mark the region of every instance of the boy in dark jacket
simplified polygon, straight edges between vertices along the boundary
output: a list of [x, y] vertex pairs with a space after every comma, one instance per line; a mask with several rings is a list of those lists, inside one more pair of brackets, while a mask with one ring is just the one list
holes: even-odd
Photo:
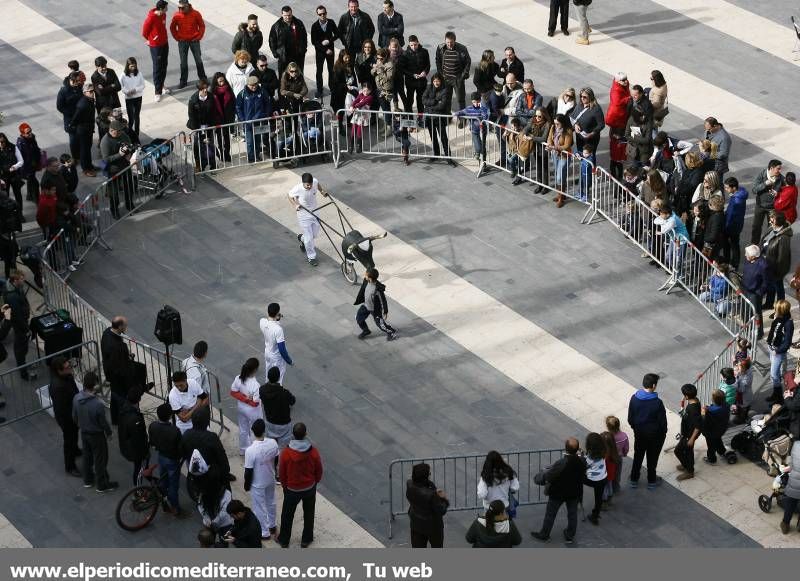
[[158, 453], [159, 473], [162, 477], [166, 475], [166, 480], [161, 489], [167, 498], [169, 505], [169, 512], [177, 516], [183, 515], [179, 503], [179, 496], [181, 457], [180, 447], [181, 437], [181, 431], [171, 422], [172, 410], [168, 403], [163, 403], [156, 409], [158, 419], [150, 424], [148, 431], [149, 443]]
[[143, 415], [139, 409], [139, 403], [141, 399], [141, 391], [137, 388], [131, 388], [127, 395], [127, 403], [120, 411], [118, 433], [120, 452], [124, 458], [133, 463], [133, 486], [137, 485], [139, 472], [149, 456], [149, 447], [147, 429]]
[[378, 328], [387, 334], [387, 340], [391, 341], [395, 338], [397, 331], [387, 323], [385, 319], [388, 315], [388, 303], [385, 296], [385, 285], [378, 281], [379, 273], [376, 268], [368, 268], [366, 272], [360, 290], [353, 305], [361, 305], [356, 315], [356, 322], [362, 331], [357, 337], [362, 340], [371, 334], [365, 320], [371, 315]]
[[656, 473], [658, 460], [667, 434], [667, 426], [666, 411], [663, 403], [655, 392], [659, 378], [657, 374], [649, 373], [643, 377], [643, 387], [632, 396], [629, 403], [628, 416], [628, 422], [634, 430], [634, 455], [630, 478], [631, 487], [637, 488], [643, 460], [647, 456], [647, 467], [648, 489], [653, 489], [662, 482]]
[[703, 458], [704, 462], [711, 464], [716, 464], [717, 460], [717, 454], [724, 457], [726, 453], [722, 438], [728, 427], [730, 414], [730, 407], [727, 403], [725, 393], [719, 389], [712, 392], [712, 405], [703, 407], [702, 411], [703, 423], [702, 433], [706, 439], [708, 448], [707, 452], [707, 456]]

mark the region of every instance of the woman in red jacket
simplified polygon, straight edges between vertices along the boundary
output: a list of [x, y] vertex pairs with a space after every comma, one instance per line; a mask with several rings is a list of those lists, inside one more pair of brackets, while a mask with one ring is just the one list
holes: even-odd
[[621, 181], [623, 164], [626, 160], [626, 145], [624, 137], [628, 116], [628, 108], [631, 98], [628, 79], [624, 72], [619, 72], [614, 77], [610, 91], [610, 101], [607, 109], [605, 122], [609, 129], [609, 142], [611, 160], [610, 167], [612, 176]]
[[779, 191], [774, 201], [774, 209], [783, 213], [788, 223], [793, 223], [797, 218], [797, 209], [798, 189], [796, 185], [796, 175], [792, 172], [787, 172], [785, 179], [785, 184]]

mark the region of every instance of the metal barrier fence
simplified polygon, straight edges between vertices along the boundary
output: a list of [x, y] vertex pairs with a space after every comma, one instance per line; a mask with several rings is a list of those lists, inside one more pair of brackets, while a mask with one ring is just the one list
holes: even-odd
[[[424, 462], [431, 466], [431, 480], [439, 489], [444, 490], [450, 503], [448, 511], [483, 510], [483, 503], [477, 496], [477, 488], [483, 463], [486, 457], [486, 453], [470, 455], [404, 459], [393, 460], [389, 467], [389, 504], [390, 508], [389, 529], [389, 539], [393, 534], [393, 523], [396, 516], [406, 514], [409, 506], [405, 494], [407, 479], [410, 479], [413, 465]], [[546, 503], [543, 487], [536, 485], [533, 480], [536, 474], [545, 469], [563, 456], [563, 449], [513, 451], [501, 453], [505, 460], [515, 471], [520, 483], [520, 489], [516, 496], [521, 506]]]
[[302, 112], [203, 128], [189, 132], [185, 152], [187, 165], [194, 166], [194, 175], [230, 168], [242, 167], [264, 162], [280, 163], [289, 162], [293, 167], [299, 160], [318, 155], [326, 162], [329, 155], [333, 158], [336, 129], [330, 110], [314, 109]]
[[97, 341], [87, 341], [78, 345], [39, 358], [24, 365], [0, 373], [0, 392], [4, 396], [5, 406], [1, 414], [7, 419], [0, 426], [6, 426], [29, 417], [35, 414], [53, 408], [49, 393], [50, 371], [49, 366], [52, 359], [58, 356], [65, 356], [70, 359], [76, 378], [79, 382], [85, 373], [93, 371], [102, 375], [100, 353]]
[[[595, 163], [569, 152], [558, 153], [548, 148], [547, 143], [535, 141], [531, 138], [526, 139], [523, 132], [517, 132], [509, 126], [505, 126], [489, 121], [483, 121], [483, 140], [485, 151], [485, 159], [478, 172], [478, 178], [483, 174], [484, 169], [488, 167], [510, 173], [524, 181], [541, 187], [542, 191], [536, 192], [548, 194], [553, 192], [589, 206], [581, 221], [583, 224], [592, 211]], [[515, 153], [509, 155], [508, 136], [514, 136], [517, 140], [521, 134], [531, 148], [527, 155], [520, 154], [517, 147], [514, 147]]]
[[121, 218], [125, 217], [147, 202], [163, 195], [168, 188], [177, 182], [186, 194], [185, 179], [191, 174], [185, 162], [184, 145], [186, 137], [183, 132], [168, 140], [157, 140], [134, 153], [128, 166], [107, 180], [82, 200], [66, 226], [60, 230], [50, 239], [46, 255], [52, 269], [66, 279], [95, 244], [99, 243], [110, 250], [110, 246], [103, 237]]
[[357, 110], [352, 113], [344, 109], [337, 111], [337, 124], [334, 161], [338, 168], [342, 154], [359, 154], [383, 156], [404, 156], [408, 158], [421, 158], [453, 160], [477, 159], [480, 149], [480, 136], [476, 142], [472, 134], [472, 117], [461, 117], [459, 123], [452, 115], [424, 113], [423, 114], [374, 110]]

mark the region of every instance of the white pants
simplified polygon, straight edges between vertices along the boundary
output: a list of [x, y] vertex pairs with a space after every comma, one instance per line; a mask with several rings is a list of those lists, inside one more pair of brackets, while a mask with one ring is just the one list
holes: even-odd
[[267, 536], [270, 534], [269, 529], [276, 527], [276, 514], [275, 487], [274, 483], [266, 488], [261, 488], [251, 487], [250, 491], [252, 504], [252, 509], [261, 526], [262, 536]]
[[[269, 357], [269, 355], [265, 353], [265, 378], [267, 373], [271, 367], [277, 367], [280, 371], [280, 375], [279, 382], [282, 386], [286, 369], [286, 363], [284, 359], [279, 355], [277, 359], [273, 359]], [[268, 382], [268, 379], [265, 380]]]
[[589, 29], [590, 27], [588, 22], [587, 13], [588, 6], [583, 5], [576, 6], [579, 22], [581, 29], [581, 37], [588, 39], [589, 37]]
[[302, 233], [302, 241], [305, 247], [306, 253], [309, 260], [316, 258], [315, 238], [318, 236], [320, 228], [319, 223], [316, 219], [312, 220], [297, 221]]
[[238, 402], [238, 416], [239, 438], [239, 444], [240, 454], [244, 454], [245, 449], [252, 443], [252, 435], [251, 428], [253, 423], [258, 419], [263, 419], [263, 409], [261, 405], [254, 407]]

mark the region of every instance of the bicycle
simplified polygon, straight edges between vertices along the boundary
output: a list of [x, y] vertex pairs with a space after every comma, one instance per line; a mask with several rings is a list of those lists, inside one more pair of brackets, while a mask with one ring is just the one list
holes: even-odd
[[[154, 519], [160, 505], [165, 512], [167, 508], [166, 498], [161, 488], [166, 488], [167, 474], [154, 475], [159, 464], [153, 464], [140, 471], [138, 479], [139, 484], [127, 492], [118, 502], [115, 513], [116, 521], [121, 528], [128, 531], [135, 532], [147, 527]], [[196, 503], [199, 496], [199, 491], [192, 475], [186, 475], [186, 489], [191, 500]]]

